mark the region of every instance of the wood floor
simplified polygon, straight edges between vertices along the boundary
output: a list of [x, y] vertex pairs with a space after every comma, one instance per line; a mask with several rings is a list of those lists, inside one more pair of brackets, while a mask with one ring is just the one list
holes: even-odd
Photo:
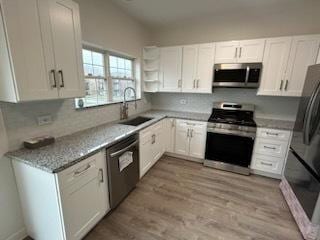
[[301, 240], [302, 238], [278, 187], [279, 181], [257, 176], [243, 176], [204, 167], [200, 164], [169, 157], [164, 157], [155, 165], [139, 183], [136, 188], [117, 209], [107, 216], [87, 235], [86, 240], [163, 240], [169, 240], [173, 239], [182, 240], [231, 240], [238, 239], [275, 240]]

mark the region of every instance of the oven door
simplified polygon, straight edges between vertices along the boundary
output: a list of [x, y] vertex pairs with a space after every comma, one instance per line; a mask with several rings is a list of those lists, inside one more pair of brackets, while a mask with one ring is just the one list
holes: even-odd
[[216, 161], [234, 165], [247, 168], [250, 166], [253, 149], [254, 143], [254, 137], [250, 136], [240, 136], [231, 134], [227, 134], [212, 132], [207, 132], [207, 136], [206, 149], [205, 157], [206, 161]]

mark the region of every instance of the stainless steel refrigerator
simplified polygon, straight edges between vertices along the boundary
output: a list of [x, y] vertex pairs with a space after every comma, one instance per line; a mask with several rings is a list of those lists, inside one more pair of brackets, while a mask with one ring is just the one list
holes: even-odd
[[320, 187], [320, 64], [309, 66], [308, 70], [302, 96], [300, 100], [299, 108], [293, 132], [292, 140], [284, 174], [285, 178], [312, 225], [320, 225], [320, 201], [319, 197]]

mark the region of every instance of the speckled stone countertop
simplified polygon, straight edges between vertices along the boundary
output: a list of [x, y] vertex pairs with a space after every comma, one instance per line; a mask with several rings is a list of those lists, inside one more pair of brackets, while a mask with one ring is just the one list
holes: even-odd
[[255, 118], [255, 121], [258, 127], [265, 128], [277, 129], [286, 130], [293, 130], [295, 122], [293, 121], [277, 120], [273, 119]]
[[58, 138], [54, 144], [34, 150], [26, 149], [22, 149], [5, 154], [10, 158], [21, 161], [29, 165], [51, 173], [57, 173], [71, 166], [104, 148], [112, 145], [132, 134], [136, 133], [145, 128], [166, 117], [180, 118], [183, 119], [203, 121], [207, 121], [210, 115], [211, 114], [195, 113], [154, 110], [139, 114], [139, 116], [153, 117], [153, 119], [137, 127], [119, 124], [120, 123], [111, 123], [102, 125], [59, 138]]

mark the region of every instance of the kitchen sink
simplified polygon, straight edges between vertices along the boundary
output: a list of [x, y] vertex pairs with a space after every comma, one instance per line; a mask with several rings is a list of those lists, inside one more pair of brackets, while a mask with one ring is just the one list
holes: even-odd
[[154, 118], [140, 117], [141, 116], [134, 118], [127, 121], [126, 121], [119, 123], [125, 125], [138, 126], [144, 123], [153, 119]]

